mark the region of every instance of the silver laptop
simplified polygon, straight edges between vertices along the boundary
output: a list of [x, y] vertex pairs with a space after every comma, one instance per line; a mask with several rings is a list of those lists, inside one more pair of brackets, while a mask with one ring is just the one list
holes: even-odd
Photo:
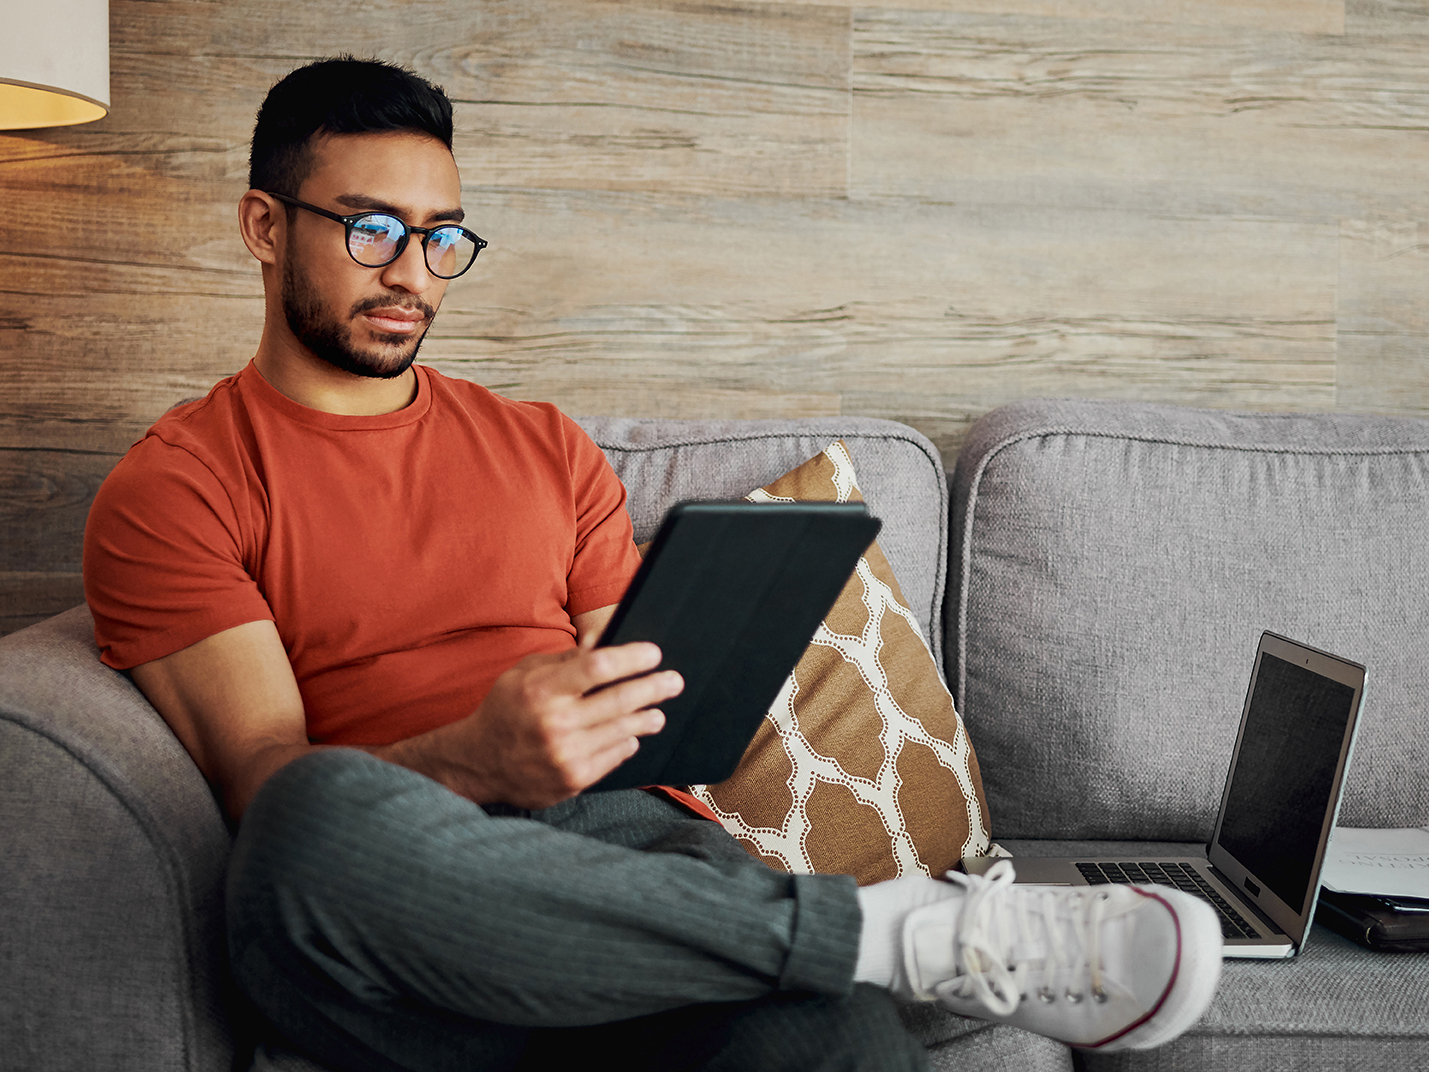
[[[1364, 691], [1365, 667], [1266, 631], [1261, 637], [1218, 817], [1205, 855], [1047, 858], [1013, 857], [1017, 882], [1050, 884], [1153, 883], [1184, 889], [1209, 901], [1221, 917], [1227, 957], [1280, 958], [1298, 954], [1314, 917], [1320, 873], [1338, 811]], [[996, 860], [967, 861], [969, 871], [984, 872]]]

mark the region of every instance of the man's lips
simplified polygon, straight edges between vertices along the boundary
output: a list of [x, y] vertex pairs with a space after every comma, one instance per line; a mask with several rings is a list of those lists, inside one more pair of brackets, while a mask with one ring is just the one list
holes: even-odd
[[366, 311], [362, 314], [376, 328], [384, 333], [395, 334], [413, 333], [427, 318], [421, 310], [396, 307], [384, 307]]

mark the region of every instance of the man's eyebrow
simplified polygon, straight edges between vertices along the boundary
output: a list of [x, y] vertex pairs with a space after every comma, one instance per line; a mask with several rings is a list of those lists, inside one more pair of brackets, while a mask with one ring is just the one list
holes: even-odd
[[[362, 211], [381, 211], [404, 219], [404, 213], [397, 207], [380, 199], [362, 194], [342, 194], [334, 198], [338, 203]], [[465, 213], [461, 206], [433, 213], [428, 216], [427, 220], [459, 222], [464, 221]]]

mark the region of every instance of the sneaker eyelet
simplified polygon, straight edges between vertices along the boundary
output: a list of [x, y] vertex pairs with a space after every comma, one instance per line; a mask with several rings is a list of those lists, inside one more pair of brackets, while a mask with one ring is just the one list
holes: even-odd
[[1068, 989], [1064, 995], [1067, 1001], [1071, 1004], [1079, 1004], [1083, 1000], [1084, 996], [1081, 992], [1075, 992]]
[[1104, 988], [1097, 987], [1092, 990], [1093, 999], [1099, 1004], [1106, 1004], [1109, 998]]
[[1044, 986], [1037, 991], [1037, 995], [1041, 1002], [1048, 1004], [1054, 1003], [1056, 999], [1055, 993], [1048, 987]]

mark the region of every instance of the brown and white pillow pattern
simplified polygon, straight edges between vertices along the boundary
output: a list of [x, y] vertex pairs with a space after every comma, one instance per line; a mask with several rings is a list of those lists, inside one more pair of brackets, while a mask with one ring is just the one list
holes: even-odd
[[[872, 544], [772, 706], [733, 776], [720, 784], [689, 787], [751, 854], [780, 870], [797, 873], [847, 873], [864, 884], [914, 873], [940, 875], [962, 859], [989, 852], [989, 821], [976, 756], [923, 635], [879, 546]], [[838, 440], [816, 457], [746, 497], [753, 501], [862, 501], [848, 448]]]

